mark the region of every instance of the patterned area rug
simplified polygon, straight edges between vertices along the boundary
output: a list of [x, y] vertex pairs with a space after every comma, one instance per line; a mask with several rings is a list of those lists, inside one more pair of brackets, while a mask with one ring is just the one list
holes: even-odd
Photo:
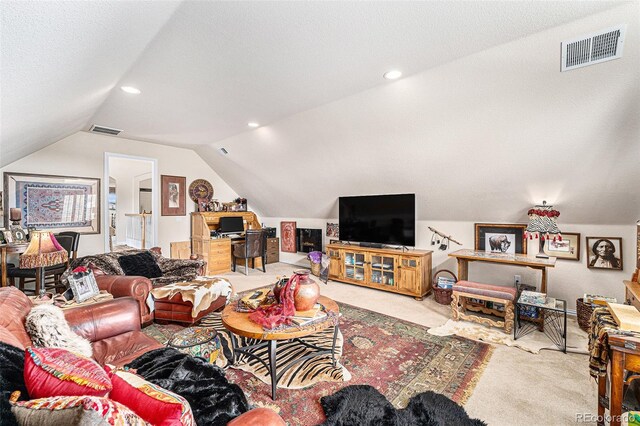
[[[245, 371], [231, 368], [227, 369], [227, 377], [242, 388], [251, 404], [273, 408], [291, 425], [316, 425], [325, 419], [319, 400], [323, 396], [332, 394], [343, 387], [353, 384], [368, 384], [374, 386], [397, 408], [405, 407], [411, 396], [429, 389], [442, 394], [461, 404], [467, 401], [491, 356], [492, 346], [456, 336], [439, 337], [429, 334], [426, 327], [339, 302], [341, 315], [340, 328], [343, 334], [343, 352], [340, 362], [351, 374], [351, 381], [322, 381], [304, 389], [278, 389], [276, 402], [270, 399], [270, 384]], [[146, 333], [162, 342], [183, 327], [172, 325], [153, 325], [144, 329]]]

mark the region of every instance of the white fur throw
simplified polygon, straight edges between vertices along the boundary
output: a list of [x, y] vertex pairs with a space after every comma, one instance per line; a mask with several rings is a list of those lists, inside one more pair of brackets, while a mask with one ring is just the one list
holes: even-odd
[[73, 332], [70, 328], [61, 309], [53, 305], [39, 305], [32, 308], [26, 319], [25, 327], [32, 340], [33, 345], [39, 347], [62, 348], [83, 356], [92, 358], [92, 348], [90, 342]]

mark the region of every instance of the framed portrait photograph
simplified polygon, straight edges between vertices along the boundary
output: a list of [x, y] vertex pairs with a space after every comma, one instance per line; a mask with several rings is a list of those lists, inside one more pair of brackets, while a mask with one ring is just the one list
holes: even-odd
[[622, 242], [622, 238], [618, 237], [586, 237], [587, 263], [588, 268], [598, 269], [623, 270]]
[[573, 260], [580, 261], [580, 233], [566, 233], [562, 232], [562, 241], [550, 239], [545, 242], [544, 253], [555, 258], [560, 259]]
[[527, 226], [526, 224], [497, 224], [475, 223], [475, 250], [491, 253], [518, 254], [527, 254], [527, 246], [524, 240], [524, 232]]
[[92, 271], [73, 273], [68, 278], [69, 286], [73, 293], [75, 302], [80, 303], [99, 294], [99, 289], [96, 280]]
[[326, 236], [329, 237], [339, 238], [339, 224], [335, 223], [327, 223], [326, 226]]
[[186, 177], [165, 175], [161, 175], [161, 216], [184, 216], [186, 213], [186, 203], [185, 205], [187, 191], [186, 184]]
[[296, 221], [281, 221], [281, 251], [286, 252], [295, 253], [297, 252], [296, 243]]
[[95, 234], [100, 233], [100, 179], [96, 178], [4, 172], [4, 223], [9, 223], [9, 213], [11, 208], [18, 208], [21, 213], [21, 220], [19, 224], [22, 229], [33, 228], [50, 231], [55, 233], [63, 231], [75, 231], [81, 234]]

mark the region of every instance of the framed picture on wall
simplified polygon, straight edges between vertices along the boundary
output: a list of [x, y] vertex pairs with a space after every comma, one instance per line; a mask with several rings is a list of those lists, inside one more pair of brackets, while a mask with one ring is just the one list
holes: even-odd
[[326, 226], [326, 236], [329, 237], [339, 238], [339, 224], [335, 223], [327, 223]]
[[553, 239], [547, 240], [544, 247], [544, 252], [549, 256], [555, 257], [559, 259], [573, 260], [580, 261], [580, 233], [568, 233], [562, 232], [562, 241], [556, 239], [554, 242]]
[[296, 221], [281, 221], [281, 251], [286, 252], [297, 253], [296, 242]]
[[588, 263], [587, 264], [588, 268], [598, 269], [623, 270], [622, 242], [622, 238], [616, 237], [586, 237], [586, 246]]
[[161, 175], [161, 216], [184, 216], [186, 213], [186, 194], [187, 190], [186, 185], [186, 177], [166, 175]]
[[527, 246], [524, 242], [524, 232], [527, 226], [526, 224], [497, 224], [475, 223], [475, 250], [493, 253], [518, 254], [527, 254]]
[[637, 223], [637, 254], [636, 252], [637, 257], [637, 261], [636, 268], [639, 269], [640, 269], [640, 219]]
[[100, 233], [100, 178], [4, 172], [4, 218], [5, 224], [9, 223], [9, 213], [11, 208], [20, 208], [21, 216], [20, 225], [22, 229], [32, 228], [54, 232], [69, 231], [75, 231], [84, 234], [95, 234]]

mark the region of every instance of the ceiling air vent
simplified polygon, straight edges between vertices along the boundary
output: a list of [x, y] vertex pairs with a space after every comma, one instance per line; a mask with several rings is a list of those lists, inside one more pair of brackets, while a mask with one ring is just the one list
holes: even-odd
[[92, 125], [89, 131], [92, 132], [111, 135], [117, 135], [122, 132], [122, 130], [96, 125]]
[[620, 58], [622, 57], [623, 48], [626, 25], [621, 25], [616, 27], [600, 31], [596, 33], [578, 38], [562, 42], [562, 72], [598, 63]]

